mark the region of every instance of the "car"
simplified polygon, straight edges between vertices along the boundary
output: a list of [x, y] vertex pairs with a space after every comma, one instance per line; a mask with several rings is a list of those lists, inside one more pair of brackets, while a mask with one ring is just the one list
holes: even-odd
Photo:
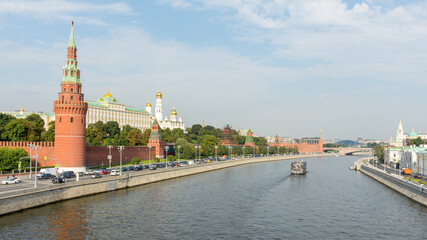
[[406, 175], [411, 175], [412, 174], [411, 170], [407, 168], [403, 168], [402, 171], [403, 174]]
[[128, 168], [126, 167], [122, 167], [122, 172], [128, 171]]
[[105, 169], [97, 173], [94, 174], [105, 175], [110, 173]]
[[143, 166], [141, 165], [139, 165], [135, 167], [135, 171], [138, 171], [143, 170]]
[[41, 173], [43, 174], [38, 175], [40, 174], [37, 174], [37, 178], [40, 179], [49, 179], [54, 177], [55, 176], [50, 173]]
[[110, 175], [113, 176], [119, 176], [120, 174], [120, 170], [118, 169], [114, 169], [112, 170]]
[[97, 178], [101, 178], [103, 176], [99, 173], [96, 173], [92, 175], [91, 178], [93, 179]]
[[65, 178], [74, 178], [76, 177], [73, 171], [67, 171], [63, 172], [59, 175]]
[[66, 178], [62, 176], [58, 178], [56, 177], [52, 178], [52, 183], [56, 184], [60, 183], [64, 183], [66, 182]]
[[92, 169], [89, 169], [83, 173], [86, 175], [93, 175], [95, 173]]
[[153, 164], [149, 166], [149, 170], [157, 170], [157, 166]]
[[7, 179], [6, 177], [6, 180], [4, 180], [0, 183], [4, 185], [11, 184], [16, 184], [22, 181], [19, 178], [15, 177], [8, 177]]
[[129, 166], [128, 169], [129, 171], [134, 170], [135, 170], [135, 167], [133, 166]]
[[149, 169], [150, 167], [150, 165], [146, 164], [148, 165], [144, 165], [143, 168], [144, 169]]

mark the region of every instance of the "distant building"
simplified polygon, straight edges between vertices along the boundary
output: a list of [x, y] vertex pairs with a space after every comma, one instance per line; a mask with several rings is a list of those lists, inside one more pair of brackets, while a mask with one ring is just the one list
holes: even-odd
[[[160, 127], [160, 128], [164, 129], [168, 128], [171, 130], [177, 128], [181, 129], [185, 131], [185, 125], [181, 117], [178, 117], [177, 111], [174, 108], [171, 110], [169, 118], [167, 117], [163, 117], [162, 95], [160, 91], [156, 94], [156, 107], [154, 116], [152, 116], [152, 118], [156, 118]], [[151, 104], [147, 102], [146, 108], [146, 112], [149, 112], [151, 115]]]
[[223, 132], [220, 139], [220, 144], [224, 146], [236, 146], [236, 143], [234, 141], [234, 137], [233, 139], [231, 127], [227, 124], [225, 128], [224, 126]]
[[55, 114], [53, 113], [34, 112], [25, 112], [23, 108], [22, 107], [20, 111], [3, 111], [0, 113], [11, 115], [19, 119], [23, 119], [32, 114], [38, 114], [44, 121], [45, 122], [44, 127], [47, 131], [49, 127], [49, 123], [52, 121], [55, 121]]

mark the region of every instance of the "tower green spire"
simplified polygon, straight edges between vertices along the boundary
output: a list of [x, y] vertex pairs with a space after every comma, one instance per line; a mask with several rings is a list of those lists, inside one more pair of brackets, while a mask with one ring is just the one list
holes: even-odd
[[72, 26], [69, 40], [68, 47], [72, 46], [73, 47], [77, 46], [75, 44], [74, 32], [73, 27], [74, 23], [72, 20]]

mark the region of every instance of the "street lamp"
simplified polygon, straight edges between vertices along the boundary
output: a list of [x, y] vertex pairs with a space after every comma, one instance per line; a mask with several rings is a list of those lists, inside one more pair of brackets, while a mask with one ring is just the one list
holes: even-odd
[[34, 188], [37, 188], [37, 171], [38, 155], [38, 150], [41, 150], [41, 147], [40, 146], [36, 146], [31, 144], [30, 149], [30, 150], [35, 149], [36, 151], [35, 160], [36, 158], [35, 171], [35, 177]]
[[215, 150], [215, 161], [217, 161], [217, 152], [218, 146], [214, 146]]
[[149, 150], [149, 165], [151, 165], [151, 150], [152, 146], [148, 146]]
[[181, 146], [177, 146], [178, 150], [178, 162], [180, 158], [180, 150]]
[[195, 151], [195, 162], [197, 158], [197, 148], [199, 147], [195, 146], [194, 145]]
[[243, 158], [245, 158], [245, 146], [242, 147], [243, 151]]
[[32, 154], [31, 156], [32, 152], [32, 148], [34, 145], [33, 144], [29, 144], [30, 150], [30, 157], [29, 155], [30, 159], [30, 170], [29, 179], [31, 179], [32, 175]]
[[279, 146], [277, 146], [277, 156], [279, 156]]
[[119, 146], [118, 149], [120, 153], [120, 177], [122, 174], [122, 153], [124, 149], [124, 146]]
[[167, 168], [167, 164], [168, 166], [167, 161], [167, 159], [169, 146], [164, 147], [166, 148], [166, 159], [165, 157], [166, 165], [166, 170]]
[[108, 161], [109, 159], [109, 168], [111, 172], [111, 163], [112, 159], [111, 150], [113, 147], [112, 145], [108, 145], [107, 147], [109, 150]]
[[267, 146], [267, 156], [269, 156], [269, 148], [271, 147]]

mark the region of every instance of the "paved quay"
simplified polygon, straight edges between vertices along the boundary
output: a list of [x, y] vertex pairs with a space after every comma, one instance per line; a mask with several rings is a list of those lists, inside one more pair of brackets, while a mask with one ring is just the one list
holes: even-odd
[[80, 182], [73, 181], [63, 184], [55, 184], [42, 180], [45, 184], [41, 185], [37, 188], [28, 186], [28, 187], [15, 191], [1, 187], [0, 190], [0, 215], [8, 214], [14, 212], [47, 204], [59, 201], [101, 193], [131, 187], [192, 175], [241, 165], [265, 162], [325, 156], [330, 156], [334, 154], [302, 154], [304, 155], [270, 156], [266, 157], [248, 158], [229, 160], [183, 167], [166, 168], [153, 171], [126, 172], [121, 176], [105, 176], [98, 179], [82, 178]]

